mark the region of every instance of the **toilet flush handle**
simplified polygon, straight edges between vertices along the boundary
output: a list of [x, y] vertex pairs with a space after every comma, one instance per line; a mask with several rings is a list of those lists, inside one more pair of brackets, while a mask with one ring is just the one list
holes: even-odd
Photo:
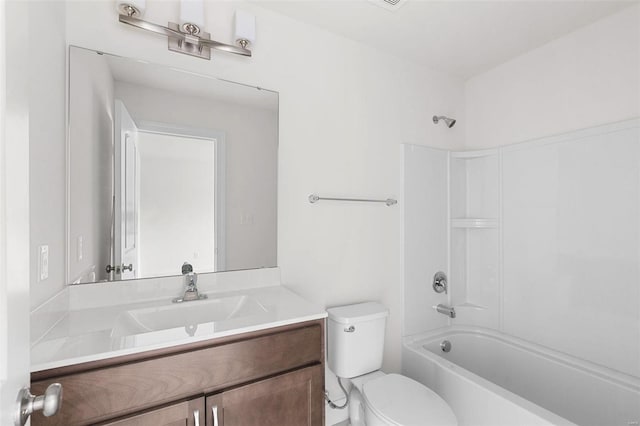
[[351, 333], [355, 332], [355, 326], [351, 325], [351, 326], [344, 328], [344, 332]]

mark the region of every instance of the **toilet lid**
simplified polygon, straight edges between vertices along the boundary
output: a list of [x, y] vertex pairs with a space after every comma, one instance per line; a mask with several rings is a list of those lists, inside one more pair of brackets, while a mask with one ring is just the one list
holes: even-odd
[[429, 425], [448, 426], [457, 425], [457, 420], [451, 409], [445, 401], [433, 391], [421, 384], [407, 377], [396, 374], [391, 374], [366, 382], [363, 387], [363, 393], [370, 409], [379, 417], [392, 425], [411, 426], [425, 426]]

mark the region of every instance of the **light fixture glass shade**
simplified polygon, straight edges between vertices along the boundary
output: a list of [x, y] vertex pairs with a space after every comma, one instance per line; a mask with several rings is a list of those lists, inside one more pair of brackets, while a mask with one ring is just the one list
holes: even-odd
[[197, 26], [201, 29], [204, 27], [204, 6], [202, 0], [181, 0], [180, 25], [189, 24], [193, 24]]
[[255, 16], [247, 12], [240, 10], [236, 10], [235, 13], [234, 25], [235, 41], [245, 40], [251, 43], [255, 43]]

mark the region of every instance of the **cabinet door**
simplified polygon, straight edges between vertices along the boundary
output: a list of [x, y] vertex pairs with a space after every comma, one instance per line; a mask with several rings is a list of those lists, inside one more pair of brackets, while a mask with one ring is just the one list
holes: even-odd
[[205, 426], [205, 401], [203, 397], [187, 401], [157, 409], [116, 421], [107, 423], [103, 426]]
[[[277, 376], [207, 397], [207, 426], [322, 426], [324, 422], [323, 398], [324, 379], [322, 365], [317, 365]], [[215, 424], [214, 414], [217, 410], [217, 424]]]

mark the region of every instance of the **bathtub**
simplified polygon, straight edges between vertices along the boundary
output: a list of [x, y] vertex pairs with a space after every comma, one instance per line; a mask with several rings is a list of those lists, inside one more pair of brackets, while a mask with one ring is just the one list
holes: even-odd
[[[449, 403], [458, 418], [460, 425], [517, 426], [542, 425], [625, 426], [638, 426], [640, 419], [640, 379], [544, 348], [498, 332], [478, 328], [451, 327], [424, 334], [404, 338], [402, 352], [403, 374], [421, 382], [435, 391]], [[445, 339], [451, 343], [450, 352], [444, 352], [440, 346]]]

